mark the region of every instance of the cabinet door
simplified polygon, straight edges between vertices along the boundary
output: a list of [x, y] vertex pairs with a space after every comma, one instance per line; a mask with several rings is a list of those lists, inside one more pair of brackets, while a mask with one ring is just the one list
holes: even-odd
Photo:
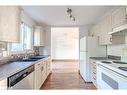
[[7, 79], [4, 79], [0, 81], [0, 90], [7, 90]]
[[34, 33], [34, 46], [40, 46], [40, 28], [38, 27], [36, 27]]
[[38, 67], [36, 67], [35, 72], [35, 89], [39, 89], [41, 87], [42, 83], [42, 68], [41, 64], [38, 64]]
[[95, 25], [91, 28], [90, 33], [91, 36], [100, 36], [100, 24], [96, 24], [98, 25]]
[[35, 27], [34, 36], [34, 46], [44, 46], [45, 44], [45, 33], [42, 28], [43, 27], [37, 26]]
[[46, 62], [47, 70], [46, 72], [47, 74], [46, 73], [47, 77], [50, 73], [51, 69], [51, 62], [49, 57]]
[[114, 28], [119, 26], [125, 23], [126, 21], [126, 8], [127, 7], [123, 6], [117, 9], [112, 12], [112, 28]]
[[46, 33], [43, 31], [41, 31], [40, 40], [40, 46], [45, 46], [45, 39]]
[[46, 72], [46, 63], [47, 62], [43, 61], [42, 71], [41, 72], [42, 80], [42, 84], [43, 84], [47, 77]]
[[105, 45], [112, 44], [112, 35], [107, 34], [112, 31], [111, 22], [111, 16], [107, 16], [101, 23], [101, 32], [99, 37], [99, 41], [100, 45]]
[[19, 38], [20, 26], [20, 11], [19, 7], [9, 6], [1, 6], [0, 9], [0, 32], [1, 30], [0, 35], [0, 41], [15, 42], [19, 42]]

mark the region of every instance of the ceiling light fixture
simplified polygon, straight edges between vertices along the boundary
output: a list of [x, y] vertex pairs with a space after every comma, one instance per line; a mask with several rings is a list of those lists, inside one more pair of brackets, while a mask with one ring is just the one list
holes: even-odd
[[67, 8], [67, 13], [71, 20], [74, 21], [75, 21], [75, 18], [72, 14], [72, 10], [73, 9]]

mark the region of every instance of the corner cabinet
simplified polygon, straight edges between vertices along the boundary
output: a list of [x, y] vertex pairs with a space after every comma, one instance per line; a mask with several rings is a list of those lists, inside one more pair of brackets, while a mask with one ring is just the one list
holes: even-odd
[[14, 6], [0, 6], [0, 32], [1, 30], [0, 35], [0, 41], [13, 42], [19, 42], [20, 36], [19, 38], [20, 28], [20, 20], [21, 22], [20, 17], [21, 10], [20, 7]]
[[118, 27], [119, 26], [127, 22], [127, 7], [125, 6], [123, 6], [118, 8], [112, 12], [112, 28]]
[[45, 35], [46, 37], [45, 32], [41, 26], [35, 26], [34, 29], [34, 46], [45, 46]]

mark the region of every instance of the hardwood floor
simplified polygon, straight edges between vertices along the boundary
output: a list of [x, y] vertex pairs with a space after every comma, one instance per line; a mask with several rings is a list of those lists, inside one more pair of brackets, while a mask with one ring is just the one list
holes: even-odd
[[52, 72], [48, 77], [44, 84], [42, 85], [41, 89], [48, 90], [48, 89], [53, 90], [53, 89], [56, 90], [69, 89], [73, 89], [75, 90], [80, 89], [78, 90], [83, 89], [87, 89], [91, 90], [96, 89], [94, 85], [92, 83], [88, 83], [84, 82], [84, 81], [81, 77], [78, 72], [79, 71], [78, 66], [79, 68], [79, 65], [77, 61], [69, 62], [62, 62], [54, 61], [52, 64]]

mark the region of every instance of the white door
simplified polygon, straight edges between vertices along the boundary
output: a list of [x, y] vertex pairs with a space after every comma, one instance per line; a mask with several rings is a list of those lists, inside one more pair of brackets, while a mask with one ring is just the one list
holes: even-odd
[[86, 80], [86, 67], [87, 69], [86, 65], [87, 59], [86, 60], [87, 56], [87, 53], [85, 52], [80, 52], [80, 73], [84, 80], [85, 78]]
[[86, 44], [87, 37], [84, 37], [80, 39], [80, 51], [87, 51]]

